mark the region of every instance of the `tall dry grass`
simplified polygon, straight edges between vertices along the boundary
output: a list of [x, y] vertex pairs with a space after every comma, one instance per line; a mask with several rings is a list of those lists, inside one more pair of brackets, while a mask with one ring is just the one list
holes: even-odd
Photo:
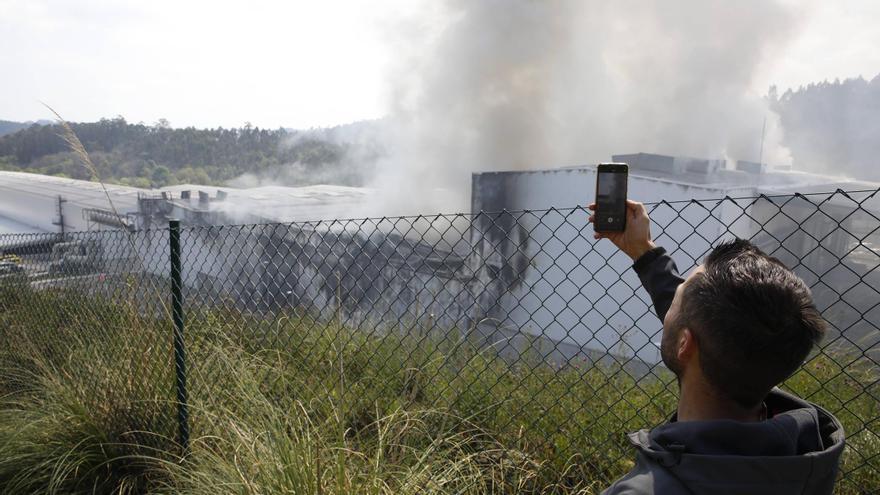
[[[597, 367], [558, 370], [532, 363], [519, 367], [465, 346], [390, 334], [378, 339], [328, 323], [286, 316], [264, 323], [222, 310], [206, 310], [188, 321], [193, 442], [190, 452], [182, 458], [173, 440], [176, 431], [169, 323], [144, 317], [134, 309], [53, 291], [33, 291], [25, 287], [0, 291], [0, 493], [481, 493], [596, 493], [631, 466], [633, 455], [623, 433], [662, 421], [675, 402], [662, 380], [635, 381], [623, 370]], [[880, 443], [869, 421], [878, 411], [876, 369], [851, 365], [845, 370], [821, 355], [790, 381], [788, 387], [838, 411], [850, 437], [844, 461], [845, 478], [836, 493], [869, 493], [880, 486]], [[274, 338], [267, 342], [256, 338], [271, 323]]]

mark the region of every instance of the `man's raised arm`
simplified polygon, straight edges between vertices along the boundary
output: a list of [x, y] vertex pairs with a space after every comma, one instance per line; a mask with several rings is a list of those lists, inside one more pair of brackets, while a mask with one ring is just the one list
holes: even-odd
[[[642, 203], [628, 200], [626, 229], [622, 232], [596, 232], [593, 238], [609, 240], [634, 261], [633, 267], [652, 299], [657, 316], [663, 321], [675, 294], [676, 289], [684, 280], [680, 275], [674, 262], [664, 249], [655, 245], [651, 239], [650, 222], [646, 208]], [[590, 204], [587, 208], [595, 212], [596, 204]], [[589, 222], [594, 223], [594, 215], [590, 215]]]

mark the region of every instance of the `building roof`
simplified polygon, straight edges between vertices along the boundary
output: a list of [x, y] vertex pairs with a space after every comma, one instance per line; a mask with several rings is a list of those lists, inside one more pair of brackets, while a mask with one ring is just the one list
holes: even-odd
[[85, 208], [109, 208], [108, 195], [120, 213], [137, 210], [137, 196], [146, 190], [133, 187], [111, 184], [106, 184], [106, 194], [100, 183], [74, 179], [21, 172], [0, 171], [0, 194], [5, 190], [25, 192], [37, 197], [44, 197], [53, 201], [59, 195], [69, 202]]
[[[255, 216], [266, 220], [283, 222], [336, 219], [359, 217], [364, 205], [374, 191], [366, 188], [329, 185], [314, 185], [301, 187], [267, 186], [247, 189], [219, 188], [227, 194], [226, 199], [218, 200], [215, 192], [209, 210], [224, 212], [233, 221], [248, 221], [247, 217]], [[187, 205], [192, 206], [198, 203], [197, 193], [192, 195]]]
[[[177, 206], [187, 209], [223, 212], [232, 222], [259, 221], [276, 221], [283, 222], [358, 217], [363, 205], [374, 191], [365, 188], [330, 185], [316, 185], [300, 187], [267, 186], [245, 189], [187, 184], [170, 186], [159, 189], [147, 189], [111, 184], [106, 184], [106, 194], [100, 183], [29, 173], [0, 171], [0, 194], [5, 190], [22, 191], [51, 202], [60, 195], [70, 204], [85, 208], [110, 209], [108, 196], [120, 214], [138, 211], [138, 196], [162, 197], [162, 193]], [[199, 202], [199, 192], [206, 193], [210, 199], [204, 203]], [[190, 191], [190, 199], [180, 198], [183, 191]], [[9, 223], [7, 230], [21, 229], [20, 225], [16, 226]], [[222, 192], [225, 198], [217, 193]]]
[[[629, 155], [614, 155], [618, 157], [633, 157], [648, 158], [640, 164], [630, 164], [629, 176], [644, 179], [727, 191], [741, 189], [751, 189], [757, 194], [766, 194], [792, 192], [832, 192], [837, 189], [850, 190], [879, 189], [879, 183], [785, 169], [767, 169], [759, 173], [751, 173], [740, 170], [724, 169], [703, 173], [681, 166], [673, 166], [673, 162], [690, 163], [703, 161], [713, 163], [719, 160], [704, 160], [692, 158], [637, 153]], [[596, 165], [588, 164], [545, 169], [484, 172], [476, 174], [515, 174], [548, 173], [576, 170], [595, 171]], [[653, 162], [650, 158], [658, 159]]]

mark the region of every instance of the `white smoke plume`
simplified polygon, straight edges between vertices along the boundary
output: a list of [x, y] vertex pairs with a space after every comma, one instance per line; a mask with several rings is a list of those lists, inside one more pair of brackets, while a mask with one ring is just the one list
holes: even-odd
[[[763, 161], [780, 165], [791, 161], [787, 150], [781, 146], [778, 119], [768, 109], [762, 95], [751, 88], [757, 71], [792, 38], [800, 20], [793, 5], [779, 0], [684, 0], [673, 2], [661, 0], [480, 0], [450, 0], [403, 24], [402, 34], [392, 42], [399, 59], [390, 74], [389, 157], [381, 162], [375, 183], [389, 209], [400, 210], [400, 200], [424, 210], [460, 209], [468, 203], [471, 171], [543, 168], [608, 161], [612, 153], [644, 151], [703, 157], [726, 157], [758, 161], [763, 123], [767, 120]], [[439, 197], [431, 192], [439, 188], [447, 192]]]
[[367, 120], [325, 128], [316, 128], [305, 130], [289, 130], [289, 135], [281, 144], [282, 151], [290, 151], [299, 145], [313, 143], [318, 149], [319, 154], [322, 146], [326, 148], [316, 161], [313, 157], [307, 162], [293, 160], [278, 167], [271, 167], [256, 173], [246, 173], [228, 181], [226, 185], [238, 188], [249, 188], [269, 186], [281, 186], [296, 187], [321, 184], [332, 184], [350, 186], [361, 186], [371, 177], [375, 175], [375, 163], [386, 153], [383, 147], [385, 126], [383, 120]]

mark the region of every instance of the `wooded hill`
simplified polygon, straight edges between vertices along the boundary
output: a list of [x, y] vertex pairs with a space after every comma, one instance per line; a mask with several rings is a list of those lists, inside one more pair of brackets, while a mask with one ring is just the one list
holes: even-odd
[[783, 143], [791, 151], [795, 168], [822, 173], [843, 174], [858, 179], [880, 181], [880, 75], [869, 81], [861, 77], [840, 81], [815, 83], [779, 94], [772, 87], [768, 96], [771, 106], [780, 116], [785, 135]]
[[[30, 126], [34, 124], [34, 122], [18, 122], [12, 121], [0, 120], [0, 136], [13, 133]], [[42, 121], [37, 123], [44, 124], [48, 122]]]
[[[344, 159], [355, 145], [321, 139], [319, 134], [282, 129], [270, 130], [250, 126], [234, 129], [202, 129], [190, 128], [174, 129], [163, 123], [152, 126], [129, 123], [120, 117], [92, 123], [72, 123], [72, 128], [89, 152], [101, 178], [105, 181], [143, 187], [157, 187], [182, 183], [221, 185], [245, 174], [261, 179], [285, 182], [308, 183], [310, 177], [329, 179], [333, 182], [354, 185], [360, 181], [360, 175], [340, 168], [349, 166]], [[0, 137], [0, 168], [90, 180], [93, 175], [74, 157], [61, 137], [61, 125], [35, 125]], [[291, 177], [290, 166], [298, 172]]]

